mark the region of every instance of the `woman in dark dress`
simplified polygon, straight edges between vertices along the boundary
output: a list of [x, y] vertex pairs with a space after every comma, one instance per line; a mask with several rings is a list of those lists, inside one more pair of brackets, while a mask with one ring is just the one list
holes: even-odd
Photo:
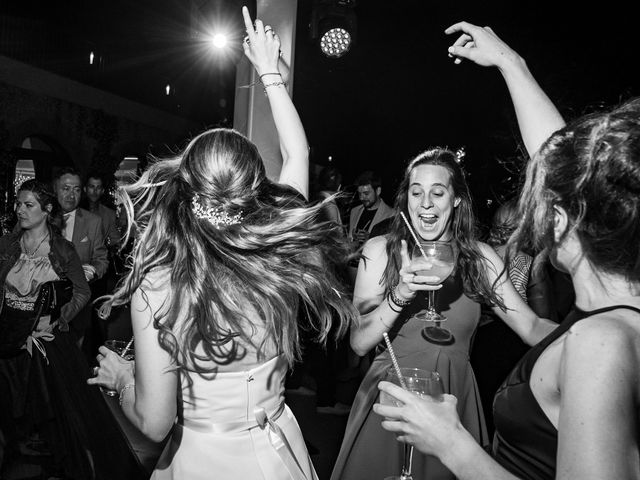
[[522, 135], [532, 157], [519, 202], [519, 225], [510, 241], [508, 252], [526, 250], [547, 252], [553, 264], [570, 275], [576, 292], [575, 307], [556, 330], [525, 354], [500, 388], [494, 400], [495, 434], [492, 459], [462, 427], [455, 410], [456, 398], [446, 394], [443, 401], [418, 398], [385, 382], [379, 387], [404, 403], [402, 408], [375, 406], [376, 412], [385, 417], [382, 426], [422, 451], [437, 455], [460, 479], [640, 479], [640, 427], [637, 420], [640, 406], [640, 242], [640, 97], [609, 111], [585, 116], [565, 126], [557, 110], [535, 82], [522, 59], [489, 29], [460, 22], [446, 32], [463, 34], [449, 51], [454, 57], [469, 59], [481, 65], [498, 67], [507, 82], [516, 110]]

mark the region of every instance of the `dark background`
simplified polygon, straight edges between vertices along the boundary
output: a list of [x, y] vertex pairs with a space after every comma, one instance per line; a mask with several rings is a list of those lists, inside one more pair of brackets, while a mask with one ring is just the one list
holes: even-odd
[[[420, 0], [358, 0], [355, 10], [357, 18], [357, 39], [351, 51], [341, 59], [327, 59], [308, 38], [312, 1], [298, 1], [297, 35], [293, 94], [312, 148], [312, 161], [322, 166], [330, 162], [342, 171], [346, 186], [364, 169], [373, 168], [383, 177], [383, 197], [390, 202], [405, 162], [429, 146], [464, 147], [467, 153], [464, 161], [480, 215], [516, 188], [522, 157], [514, 115], [504, 83], [497, 70], [464, 64], [455, 66], [445, 51], [454, 39], [442, 33], [447, 26], [462, 19], [492, 28], [526, 59], [532, 71], [567, 119], [640, 94], [640, 80], [631, 2], [602, 2], [595, 8], [558, 2], [439, 2]], [[138, 0], [82, 1], [5, 0], [0, 3], [1, 22], [24, 22], [19, 35], [0, 24], [0, 53], [194, 120], [203, 127], [232, 125], [236, 61], [240, 55], [242, 28], [239, 0], [199, 1]], [[233, 32], [233, 48], [225, 54], [210, 52], [201, 35], [215, 26]], [[96, 53], [96, 64], [88, 65], [88, 52]], [[165, 84], [172, 85], [171, 95], [165, 95]], [[255, 2], [246, 2], [255, 11]]]

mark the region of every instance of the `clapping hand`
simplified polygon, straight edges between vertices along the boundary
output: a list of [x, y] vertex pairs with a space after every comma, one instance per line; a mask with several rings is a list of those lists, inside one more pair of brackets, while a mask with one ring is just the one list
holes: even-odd
[[462, 33], [450, 48], [449, 46], [448, 52], [449, 56], [455, 58], [454, 63], [459, 64], [463, 59], [467, 59], [479, 65], [488, 67], [493, 66], [500, 68], [505, 61], [511, 61], [518, 56], [507, 44], [500, 39], [490, 27], [480, 27], [467, 22], [459, 22], [447, 28], [444, 33], [449, 34]]

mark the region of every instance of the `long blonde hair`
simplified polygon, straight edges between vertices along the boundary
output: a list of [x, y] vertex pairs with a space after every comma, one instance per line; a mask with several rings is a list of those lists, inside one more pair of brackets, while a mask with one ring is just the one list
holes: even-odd
[[[332, 224], [318, 221], [321, 204], [309, 207], [302, 196], [290, 188], [269, 180], [256, 147], [239, 132], [228, 129], [212, 129], [193, 139], [179, 156], [154, 162], [134, 184], [123, 189], [122, 201], [136, 235], [128, 272], [103, 308], [128, 302], [150, 270], [161, 267], [168, 270], [172, 294], [161, 312], [155, 312], [154, 323], [161, 346], [170, 353], [178, 368], [203, 375], [216, 372], [212, 364], [228, 364], [246, 354], [241, 344], [254, 346], [260, 359], [266, 341], [271, 339], [290, 364], [300, 355], [299, 328], [308, 328], [314, 331], [318, 341], [325, 342], [333, 321], [339, 323], [335, 331], [341, 336], [357, 314], [337, 276], [338, 269], [347, 253]], [[240, 223], [215, 225], [193, 213], [194, 197], [202, 208], [222, 212], [230, 217], [239, 215]], [[256, 345], [254, 324], [261, 320], [267, 335]], [[187, 321], [176, 336], [177, 310], [187, 311]], [[298, 325], [298, 307], [305, 308], [304, 325]], [[247, 311], [257, 312], [259, 320], [247, 317]]]

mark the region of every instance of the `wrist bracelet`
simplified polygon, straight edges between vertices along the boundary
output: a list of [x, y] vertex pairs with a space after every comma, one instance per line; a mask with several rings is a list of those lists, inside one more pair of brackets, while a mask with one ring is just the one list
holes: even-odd
[[[394, 308], [394, 305], [390, 299], [388, 295], [386, 299], [386, 300], [389, 307], [392, 311], [398, 314], [400, 314], [402, 311], [402, 307], [400, 310], [396, 310], [396, 308]], [[384, 325], [384, 322], [383, 323]], [[386, 324], [385, 325], [386, 327]]]
[[121, 408], [124, 400], [124, 396], [127, 390], [133, 387], [135, 387], [135, 382], [125, 384], [120, 391], [119, 396], [119, 404]]
[[266, 92], [266, 88], [276, 86], [285, 85], [287, 84], [283, 81], [278, 81], [270, 83], [264, 84], [263, 85], [263, 86]]
[[388, 296], [392, 303], [393, 302], [396, 306], [400, 307], [404, 307], [410, 305], [412, 302], [412, 300], [404, 300], [398, 297], [395, 292], [397, 285], [390, 290], [390, 291]]
[[282, 74], [278, 72], [268, 72], [270, 73], [266, 73], [259, 75], [260, 80], [261, 79], [265, 76], [275, 75], [282, 76]]

